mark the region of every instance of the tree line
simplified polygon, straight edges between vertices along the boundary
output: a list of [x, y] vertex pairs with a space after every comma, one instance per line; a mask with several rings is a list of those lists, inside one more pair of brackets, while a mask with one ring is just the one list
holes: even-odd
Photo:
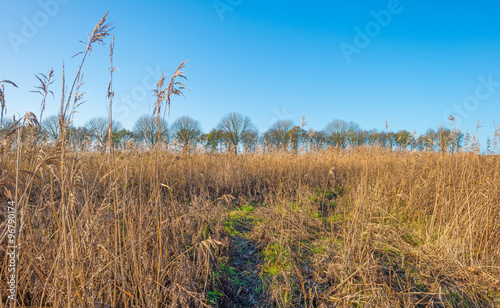
[[[393, 132], [387, 130], [387, 125], [385, 131], [371, 130], [364, 130], [356, 123], [337, 119], [329, 122], [323, 130], [307, 129], [305, 119], [299, 126], [290, 120], [277, 120], [266, 132], [260, 133], [249, 117], [236, 113], [230, 113], [221, 118], [216, 127], [207, 132], [203, 132], [200, 122], [188, 116], [183, 116], [177, 119], [170, 125], [165, 121], [158, 125], [155, 118], [149, 115], [144, 115], [138, 118], [134, 125], [132, 130], [125, 129], [119, 121], [112, 121], [112, 140], [115, 148], [124, 148], [128, 143], [152, 149], [160, 140], [165, 144], [177, 147], [183, 150], [190, 151], [197, 148], [203, 148], [208, 151], [215, 152], [231, 152], [238, 153], [254, 151], [258, 148], [270, 151], [283, 150], [281, 151], [317, 150], [329, 147], [338, 147], [344, 149], [359, 146], [375, 146], [393, 149], [406, 150], [453, 152], [459, 151], [470, 137], [457, 130], [451, 130], [447, 128], [430, 129], [421, 135], [404, 130]], [[66, 132], [66, 137], [75, 150], [96, 150], [105, 151], [109, 138], [109, 120], [104, 117], [96, 117], [89, 120], [82, 126], [70, 126]], [[59, 116], [53, 115], [43, 119], [39, 133], [39, 138], [49, 142], [55, 142], [60, 137]], [[10, 126], [12, 120], [4, 120], [2, 130]]]

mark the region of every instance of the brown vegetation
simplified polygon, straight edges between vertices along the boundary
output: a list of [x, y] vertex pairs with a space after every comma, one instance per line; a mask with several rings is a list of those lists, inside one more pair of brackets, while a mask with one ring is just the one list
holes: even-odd
[[[388, 306], [496, 306], [500, 299], [500, 265], [499, 158], [474, 154], [396, 153], [379, 149], [333, 150], [304, 155], [286, 154], [259, 154], [237, 155], [203, 154], [181, 155], [127, 152], [118, 153], [110, 164], [104, 156], [76, 154], [66, 161], [64, 187], [56, 166], [61, 163], [54, 149], [42, 148], [31, 151], [25, 148], [20, 164], [19, 195], [20, 223], [19, 302], [24, 305], [40, 305], [63, 306], [69, 293], [71, 306], [202, 306], [206, 305], [239, 306], [229, 299], [238, 297], [228, 293], [227, 283], [235, 284], [233, 291], [238, 293], [238, 273], [230, 266], [236, 238], [245, 238], [259, 250], [258, 278], [262, 280], [262, 302], [280, 306]], [[7, 196], [14, 195], [15, 159], [4, 161], [1, 182]], [[247, 233], [233, 227], [237, 220], [243, 218], [252, 226]], [[62, 190], [67, 190], [67, 203], [61, 203]], [[68, 246], [68, 255], [64, 254], [65, 242]], [[3, 196], [2, 209], [8, 201]], [[66, 277], [66, 261], [70, 271]]]

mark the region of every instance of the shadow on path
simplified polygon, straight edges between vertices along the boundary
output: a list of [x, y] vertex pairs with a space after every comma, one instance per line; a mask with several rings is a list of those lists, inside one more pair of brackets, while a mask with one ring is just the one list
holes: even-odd
[[267, 307], [272, 306], [266, 299], [265, 287], [259, 274], [263, 258], [259, 250], [249, 236], [255, 227], [252, 215], [253, 207], [244, 207], [243, 209], [231, 213], [225, 224], [225, 227], [231, 238], [231, 255], [225, 272], [226, 276], [224, 288], [225, 300], [221, 304], [222, 307]]

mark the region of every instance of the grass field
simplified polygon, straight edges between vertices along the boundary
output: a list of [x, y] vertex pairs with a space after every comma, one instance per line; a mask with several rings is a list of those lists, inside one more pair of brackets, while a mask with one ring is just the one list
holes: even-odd
[[[398, 153], [382, 149], [331, 150], [301, 155], [283, 153], [235, 155], [231, 154], [187, 154], [120, 152], [111, 160], [97, 154], [75, 154], [66, 159], [63, 180], [58, 169], [61, 163], [51, 149], [27, 149], [20, 160], [19, 191], [19, 228], [20, 250], [18, 292], [19, 302], [24, 305], [57, 307], [66, 305], [86, 307], [117, 306], [121, 307], [208, 306], [230, 307], [279, 306], [331, 307], [335, 306], [424, 307], [494, 307], [500, 305], [500, 264], [499, 157], [470, 154]], [[12, 194], [16, 159], [2, 162], [2, 184], [6, 195]], [[7, 202], [4, 195], [2, 202], [2, 216]], [[1, 260], [6, 260], [4, 248]]]

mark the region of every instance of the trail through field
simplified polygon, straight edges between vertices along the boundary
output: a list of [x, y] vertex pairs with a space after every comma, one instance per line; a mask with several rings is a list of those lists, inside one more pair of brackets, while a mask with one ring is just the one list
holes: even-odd
[[253, 207], [243, 206], [241, 209], [230, 213], [229, 218], [226, 220], [225, 227], [231, 238], [232, 246], [231, 256], [227, 263], [226, 273], [228, 282], [224, 287], [224, 292], [227, 297], [227, 301], [222, 305], [225, 307], [265, 307], [270, 305], [266, 299], [265, 288], [262, 280], [259, 274], [261, 265], [263, 261], [262, 254], [250, 237], [250, 235], [255, 227], [255, 222], [252, 216]]

